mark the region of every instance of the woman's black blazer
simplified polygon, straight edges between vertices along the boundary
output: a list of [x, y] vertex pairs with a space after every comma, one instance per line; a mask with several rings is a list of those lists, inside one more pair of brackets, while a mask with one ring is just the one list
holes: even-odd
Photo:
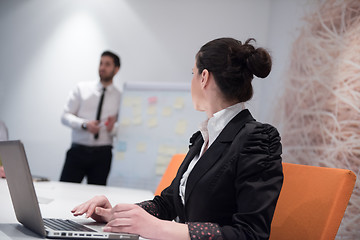
[[256, 122], [248, 110], [243, 110], [230, 121], [217, 138], [198, 161], [189, 176], [185, 192], [185, 207], [182, 203], [179, 194], [180, 179], [191, 161], [200, 151], [203, 141], [202, 135], [198, 132], [191, 137], [189, 150], [171, 185], [162, 192], [161, 196], [156, 196], [152, 201], [158, 209], [158, 217], [170, 220], [176, 219], [180, 222], [185, 223], [197, 222], [218, 224], [223, 239], [269, 239], [271, 222], [283, 181], [282, 164], [281, 156], [282, 150], [279, 133], [273, 126]]

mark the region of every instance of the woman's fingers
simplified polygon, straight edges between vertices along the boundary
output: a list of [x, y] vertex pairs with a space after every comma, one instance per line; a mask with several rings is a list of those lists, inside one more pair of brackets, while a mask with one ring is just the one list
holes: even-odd
[[71, 210], [74, 216], [79, 216], [84, 214], [85, 213], [86, 214], [86, 218], [92, 217], [96, 220], [101, 220], [94, 214], [96, 207], [106, 208], [107, 209], [111, 209], [111, 205], [108, 200], [105, 196], [96, 196], [88, 201], [75, 207], [75, 208]]
[[103, 231], [108, 232], [121, 232], [132, 233], [136, 233], [131, 231], [135, 228], [134, 227], [130, 218], [117, 218], [108, 222], [103, 229]]
[[112, 209], [107, 209], [100, 207], [96, 207], [95, 209], [95, 213], [96, 215], [101, 217], [105, 222], [107, 222], [111, 221], [113, 213], [112, 214]]
[[118, 204], [113, 207], [113, 212], [119, 212], [128, 211], [136, 208], [139, 206], [132, 204]]
[[76, 216], [82, 215], [87, 211], [88, 207], [88, 204], [89, 206], [88, 202], [86, 202], [82, 204], [77, 206], [73, 209], [71, 211], [75, 217]]
[[87, 207], [86, 214], [86, 218], [88, 218], [92, 216], [94, 212], [96, 207], [97, 207], [97, 204], [93, 203], [92, 203]]
[[111, 213], [111, 217], [106, 225], [103, 230], [109, 232], [121, 232], [134, 233], [139, 234], [139, 228], [145, 220], [148, 213], [138, 206], [133, 204], [118, 204], [112, 208]]

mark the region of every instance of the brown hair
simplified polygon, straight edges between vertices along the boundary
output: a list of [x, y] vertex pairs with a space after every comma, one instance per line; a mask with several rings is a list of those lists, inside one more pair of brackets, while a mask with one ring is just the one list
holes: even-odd
[[252, 38], [248, 39], [244, 44], [237, 40], [232, 38], [220, 38], [211, 41], [202, 46], [196, 56], [196, 64], [200, 75], [205, 68], [213, 75], [216, 83], [226, 99], [231, 100], [235, 99], [241, 102], [245, 102], [251, 99], [253, 95], [253, 88], [251, 83], [254, 75], [261, 78], [264, 78], [268, 76], [271, 70], [272, 63], [270, 54], [263, 48], [256, 48], [249, 42], [256, 40]]
[[112, 58], [115, 66], [120, 68], [120, 60], [119, 56], [115, 54], [112, 52], [108, 51], [104, 51], [101, 56], [101, 57], [104, 56], [108, 56]]

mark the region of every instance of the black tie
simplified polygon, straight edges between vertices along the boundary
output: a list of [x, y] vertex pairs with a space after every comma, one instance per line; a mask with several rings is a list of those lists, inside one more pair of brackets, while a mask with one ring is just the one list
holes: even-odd
[[[97, 110], [96, 119], [98, 121], [100, 121], [100, 119], [102, 107], [104, 96], [106, 90], [105, 86], [102, 90], [102, 95], [101, 95]], [[97, 132], [94, 136], [95, 139], [98, 139], [99, 135]]]

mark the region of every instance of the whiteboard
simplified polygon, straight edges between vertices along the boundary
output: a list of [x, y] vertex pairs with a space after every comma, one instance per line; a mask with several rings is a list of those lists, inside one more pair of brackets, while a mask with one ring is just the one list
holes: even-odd
[[108, 181], [108, 185], [114, 186], [144, 189], [155, 191], [158, 184], [172, 156], [177, 153], [187, 153], [190, 138], [192, 134], [199, 130], [199, 125], [207, 118], [205, 113], [194, 110], [191, 98], [190, 84], [182, 83], [141, 83], [125, 83], [124, 85], [119, 114], [119, 126], [116, 139], [114, 142], [112, 167]]

